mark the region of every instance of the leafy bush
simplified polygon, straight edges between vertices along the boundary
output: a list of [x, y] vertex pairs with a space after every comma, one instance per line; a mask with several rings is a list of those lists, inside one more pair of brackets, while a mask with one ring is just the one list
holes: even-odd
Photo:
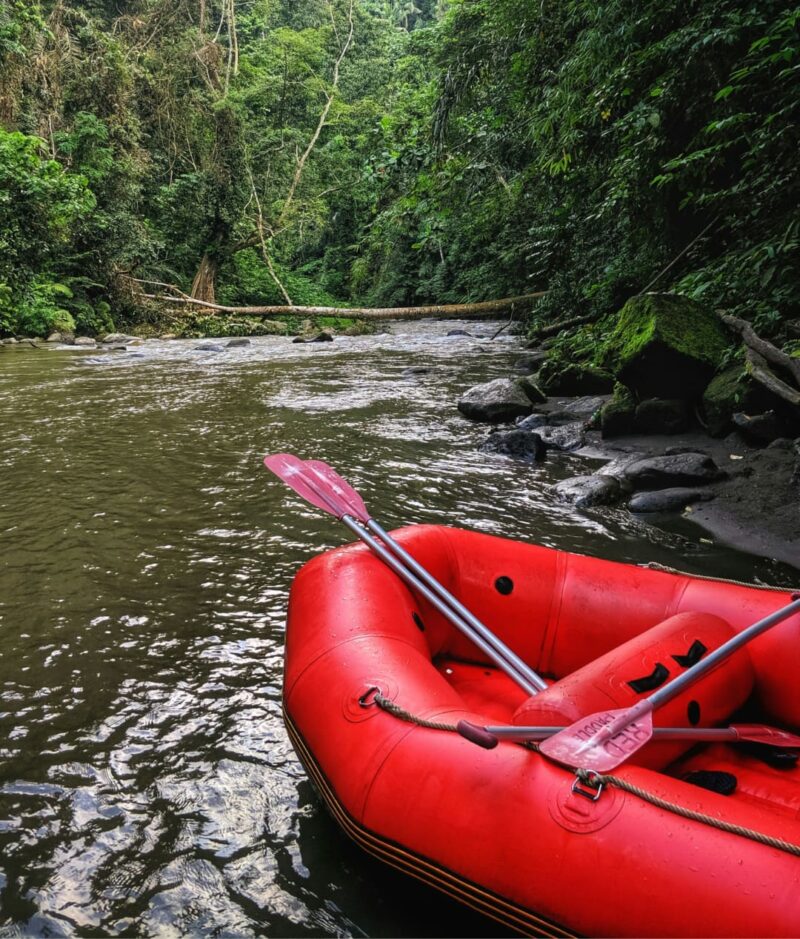
[[72, 291], [64, 284], [54, 283], [42, 278], [36, 278], [29, 286], [28, 290], [18, 298], [14, 328], [15, 332], [25, 335], [45, 337], [54, 331], [65, 332], [75, 332], [76, 324], [72, 315], [62, 304], [73, 297]]

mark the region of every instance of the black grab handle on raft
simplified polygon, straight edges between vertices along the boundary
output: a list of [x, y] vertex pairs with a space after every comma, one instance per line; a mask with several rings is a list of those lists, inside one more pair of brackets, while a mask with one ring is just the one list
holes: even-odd
[[498, 743], [498, 738], [491, 734], [484, 728], [465, 720], [460, 720], [457, 725], [457, 732], [466, 739], [485, 749], [492, 749], [496, 747]]
[[632, 690], [638, 694], [642, 694], [656, 689], [662, 685], [670, 675], [669, 671], [663, 663], [657, 662], [652, 673], [646, 676], [636, 679], [629, 680], [627, 683]]

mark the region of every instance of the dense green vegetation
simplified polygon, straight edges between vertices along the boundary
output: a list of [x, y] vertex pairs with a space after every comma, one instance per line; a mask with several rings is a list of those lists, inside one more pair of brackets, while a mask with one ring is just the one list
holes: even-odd
[[797, 169], [800, 135], [800, 9], [783, 0], [664, 0], [663, 4], [535, 0], [5, 0], [0, 5], [0, 333], [44, 334], [56, 327], [94, 333], [157, 316], [142, 294], [159, 290], [130, 278], [173, 284], [194, 297], [235, 305], [261, 303], [388, 305], [476, 300], [549, 288], [537, 317], [605, 316], [654, 283], [737, 313], [779, 339], [788, 322], [800, 316], [800, 180]]

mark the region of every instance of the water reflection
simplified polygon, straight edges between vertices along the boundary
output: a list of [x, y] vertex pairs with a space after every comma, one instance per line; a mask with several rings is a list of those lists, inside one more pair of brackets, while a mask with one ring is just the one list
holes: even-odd
[[496, 935], [497, 927], [435, 896], [431, 915], [423, 888], [381, 867], [351, 846], [322, 811], [292, 752], [281, 721], [280, 698], [285, 600], [292, 575], [311, 554], [344, 541], [345, 534], [270, 478], [260, 465], [264, 452], [286, 450], [327, 460], [343, 472], [387, 527], [410, 522], [444, 522], [606, 557], [671, 564], [704, 573], [788, 583], [788, 569], [704, 542], [690, 526], [666, 533], [636, 521], [624, 510], [583, 513], [553, 501], [550, 485], [585, 469], [585, 460], [563, 455], [533, 468], [476, 452], [485, 429], [462, 420], [453, 406], [460, 389], [507, 373], [519, 347], [514, 339], [487, 340], [493, 328], [463, 324], [485, 338], [443, 336], [455, 324], [416, 324], [385, 334], [308, 347], [274, 337], [218, 353], [200, 353], [192, 342], [149, 342], [124, 352], [0, 351], [0, 735], [0, 931], [4, 935], [211, 933], [245, 935]]

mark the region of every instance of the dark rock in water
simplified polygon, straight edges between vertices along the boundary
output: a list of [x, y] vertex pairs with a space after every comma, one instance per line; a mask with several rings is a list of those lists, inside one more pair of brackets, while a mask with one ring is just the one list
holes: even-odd
[[618, 379], [641, 398], [684, 398], [690, 400], [701, 394], [716, 371], [729, 344], [729, 338], [714, 311], [688, 298], [676, 295], [651, 293], [631, 298], [619, 313], [615, 327], [605, 344], [602, 362]]
[[796, 442], [790, 438], [781, 437], [774, 440], [767, 445], [767, 449], [773, 449], [786, 450], [790, 451], [794, 449], [796, 445]]
[[595, 505], [608, 505], [616, 503], [623, 496], [623, 488], [619, 480], [613, 476], [605, 475], [576, 476], [562, 481], [555, 485], [555, 490], [559, 497], [574, 504], [581, 509]]
[[403, 378], [413, 378], [433, 373], [434, 369], [429, 366], [412, 366], [403, 370], [401, 374]]
[[194, 349], [196, 351], [219, 352], [223, 351], [224, 347], [220, 344], [208, 342], [204, 342], [195, 346]]
[[539, 433], [545, 446], [549, 449], [568, 451], [577, 449], [585, 444], [585, 430], [583, 422], [573, 420], [573, 422], [554, 426], [550, 425], [539, 429]]
[[546, 449], [540, 436], [536, 433], [523, 430], [515, 429], [508, 431], [498, 431], [493, 433], [481, 444], [479, 449], [484, 452], [508, 456], [518, 460], [535, 461], [543, 459], [546, 453]]
[[473, 334], [463, 329], [454, 329], [447, 332], [446, 337], [472, 337]]
[[614, 382], [610, 373], [593, 365], [574, 363], [565, 365], [547, 361], [540, 370], [537, 377], [542, 390], [549, 396], [598, 395], [612, 393]]
[[742, 412], [735, 413], [732, 418], [733, 423], [737, 431], [749, 442], [759, 444], [766, 444], [785, 436], [786, 429], [783, 422], [775, 412], [771, 410], [764, 413], [751, 416]]
[[531, 413], [532, 407], [530, 399], [518, 383], [510, 379], [500, 378], [489, 382], [474, 386], [466, 391], [458, 401], [457, 406], [461, 413], [473, 420], [494, 423], [509, 421], [521, 416], [526, 416]]
[[624, 474], [635, 490], [656, 490], [685, 485], [695, 485], [709, 483], [721, 478], [722, 474], [710, 456], [696, 452], [685, 453], [646, 458], [635, 461], [624, 468]]
[[530, 401], [535, 404], [546, 403], [547, 397], [538, 385], [531, 379], [526, 377], [522, 377], [516, 380], [516, 383], [527, 396]]
[[526, 417], [517, 420], [516, 425], [518, 429], [530, 431], [543, 427], [548, 424], [548, 415], [538, 413], [534, 413]]
[[292, 339], [292, 342], [296, 344], [301, 344], [329, 342], [333, 341], [333, 336], [330, 332], [322, 331], [311, 337], [298, 336]]
[[629, 509], [635, 513], [680, 511], [689, 504], [699, 501], [706, 501], [714, 497], [714, 493], [708, 490], [682, 487], [675, 487], [653, 491], [649, 491], [636, 493], [629, 502]]
[[688, 428], [689, 422], [689, 409], [687, 401], [679, 399], [670, 399], [650, 398], [639, 403], [635, 409], [634, 426], [636, 431], [646, 434], [676, 434]]
[[251, 345], [251, 339], [244, 337], [239, 337], [229, 340], [226, 344], [226, 348], [234, 348], [247, 346]]
[[600, 419], [601, 437], [610, 438], [632, 434], [634, 427], [636, 406], [635, 401], [630, 391], [621, 384], [616, 384], [612, 399], [603, 406], [600, 412]]

